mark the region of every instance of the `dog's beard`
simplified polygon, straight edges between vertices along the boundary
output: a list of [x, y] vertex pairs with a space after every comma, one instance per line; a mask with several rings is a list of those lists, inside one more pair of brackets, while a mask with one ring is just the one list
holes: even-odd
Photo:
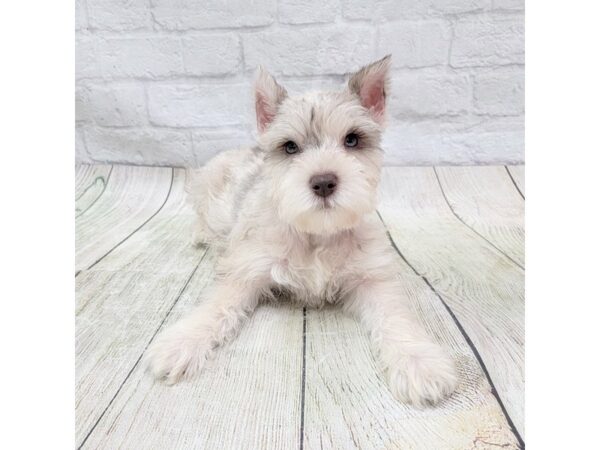
[[314, 234], [326, 235], [335, 233], [355, 227], [365, 213], [369, 212], [369, 210], [360, 211], [355, 208], [351, 209], [346, 208], [336, 205], [327, 208], [319, 209], [316, 208], [311, 211], [300, 212], [291, 223], [298, 231]]
[[[287, 169], [273, 188], [273, 197], [278, 206], [278, 212], [281, 219], [301, 232], [323, 235], [329, 235], [353, 228], [358, 224], [363, 216], [375, 209], [378, 172], [376, 168], [363, 165], [355, 158], [340, 151], [324, 151], [314, 150], [308, 155], [300, 155]], [[338, 177], [338, 187], [332, 195], [325, 198], [319, 197], [311, 191], [309, 181], [314, 174], [332, 172]]]

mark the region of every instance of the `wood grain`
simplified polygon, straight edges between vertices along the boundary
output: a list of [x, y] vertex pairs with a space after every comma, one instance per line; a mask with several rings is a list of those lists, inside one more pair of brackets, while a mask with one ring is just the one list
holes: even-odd
[[[184, 201], [183, 189], [184, 179], [183, 172], [176, 170], [173, 182], [174, 191], [162, 210], [149, 222], [93, 268], [82, 272], [76, 279], [76, 427], [77, 444], [81, 443], [92, 429], [122, 385], [167, 313], [178, 297], [204, 254], [189, 244], [192, 211]], [[143, 176], [150, 176], [152, 172], [145, 171]], [[130, 178], [135, 176], [134, 171], [129, 171]], [[164, 179], [163, 183], [170, 184], [170, 179]]]
[[523, 200], [506, 171], [504, 166], [476, 167], [440, 167], [435, 169], [445, 197], [454, 213], [469, 226], [512, 259], [520, 266], [524, 268], [524, 229], [523, 225], [524, 209], [524, 204]]
[[507, 166], [507, 170], [511, 176], [518, 190], [524, 199], [525, 195], [525, 166], [521, 165], [517, 166]]
[[466, 331], [481, 355], [503, 403], [521, 436], [524, 430], [523, 414], [524, 376], [524, 272], [511, 261], [457, 219], [448, 207], [437, 182], [436, 176], [432, 168], [386, 168], [382, 177], [380, 213], [399, 249], [419, 274], [423, 275], [442, 296]]
[[109, 252], [123, 240], [153, 216], [163, 205], [169, 192], [173, 175], [172, 169], [163, 168], [115, 166], [112, 170], [111, 177], [102, 194], [92, 205], [76, 218], [76, 270], [82, 270], [88, 268]]
[[110, 177], [112, 166], [104, 165], [78, 165], [75, 170], [75, 215], [76, 217], [82, 214], [94, 204], [103, 193]]
[[[302, 310], [285, 305], [268, 305], [260, 307], [245, 325], [235, 340], [218, 349], [214, 359], [208, 362], [202, 373], [192, 380], [171, 387], [155, 380], [138, 365], [84, 447], [102, 449], [111, 448], [159, 449], [186, 448], [219, 449], [256, 448], [283, 449], [298, 448], [300, 436], [302, 341]], [[212, 276], [212, 260], [207, 259], [194, 276], [164, 326], [168, 326], [182, 316], [193, 306]]]
[[400, 403], [392, 397], [380, 368], [374, 359], [367, 335], [358, 322], [335, 309], [309, 312], [307, 325], [305, 449], [332, 449], [349, 448], [372, 449], [448, 449], [487, 448], [492, 445], [507, 448], [518, 448], [518, 443], [507, 422], [473, 353], [442, 304], [421, 278], [415, 275], [407, 265], [399, 260], [398, 275], [405, 290], [399, 294], [412, 305], [418, 317], [433, 337], [448, 348], [456, 362], [460, 376], [460, 383], [454, 395], [434, 408], [419, 409]]
[[106, 177], [112, 166], [108, 165], [100, 165], [78, 164], [75, 167], [75, 198], [79, 197], [82, 192], [98, 177]]

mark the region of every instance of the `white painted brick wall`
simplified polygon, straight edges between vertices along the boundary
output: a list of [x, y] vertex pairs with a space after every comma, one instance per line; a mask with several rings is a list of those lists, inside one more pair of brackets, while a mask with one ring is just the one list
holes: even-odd
[[344, 74], [388, 53], [393, 53], [392, 80], [389, 101], [389, 122], [384, 144], [387, 164], [475, 164], [523, 162], [524, 135], [524, 0], [76, 0], [76, 160], [91, 162], [189, 166], [198, 165], [222, 150], [252, 143], [255, 127], [252, 99], [253, 76], [258, 63], [267, 67], [291, 92], [343, 86]]

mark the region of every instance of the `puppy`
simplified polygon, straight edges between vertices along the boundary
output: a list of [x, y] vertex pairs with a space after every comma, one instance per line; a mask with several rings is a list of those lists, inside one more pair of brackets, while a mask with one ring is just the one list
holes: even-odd
[[257, 144], [252, 148], [221, 153], [191, 177], [187, 188], [198, 216], [193, 239], [218, 247], [217, 278], [200, 306], [157, 338], [147, 352], [147, 362], [153, 375], [170, 383], [197, 375], [215, 348], [234, 336], [242, 324], [262, 300], [287, 296], [308, 307], [318, 307], [328, 303], [338, 303], [343, 310], [355, 315], [366, 327], [393, 394], [397, 399], [417, 405], [435, 404], [454, 391], [457, 380], [454, 363], [440, 346], [432, 341], [412, 315], [400, 292], [394, 270], [396, 256], [374, 211], [382, 161], [380, 143], [384, 120], [390, 56], [359, 70], [350, 77], [347, 87], [338, 92], [320, 92], [292, 98], [265, 70], [260, 69], [255, 88], [255, 106], [259, 135]]

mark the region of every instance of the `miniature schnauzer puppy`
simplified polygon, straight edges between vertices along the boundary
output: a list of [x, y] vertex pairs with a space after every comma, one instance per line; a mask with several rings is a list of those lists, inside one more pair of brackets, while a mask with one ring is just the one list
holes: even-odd
[[255, 148], [223, 152], [193, 174], [187, 188], [198, 216], [194, 232], [195, 240], [215, 246], [219, 255], [214, 284], [199, 307], [158, 337], [148, 350], [147, 364], [154, 375], [171, 383], [197, 374], [216, 347], [233, 337], [261, 300], [289, 297], [310, 308], [334, 302], [358, 318], [368, 330], [376, 354], [387, 376], [391, 391], [397, 399], [420, 406], [439, 402], [455, 389], [457, 378], [453, 361], [437, 343], [433, 342], [413, 316], [399, 288], [394, 268], [396, 255], [390, 246], [383, 226], [376, 216], [376, 193], [381, 174], [382, 154], [380, 142], [384, 121], [390, 60], [388, 56], [352, 74], [346, 87], [338, 92], [321, 92], [292, 97], [264, 70], [260, 69], [255, 88], [255, 105], [259, 136]]

